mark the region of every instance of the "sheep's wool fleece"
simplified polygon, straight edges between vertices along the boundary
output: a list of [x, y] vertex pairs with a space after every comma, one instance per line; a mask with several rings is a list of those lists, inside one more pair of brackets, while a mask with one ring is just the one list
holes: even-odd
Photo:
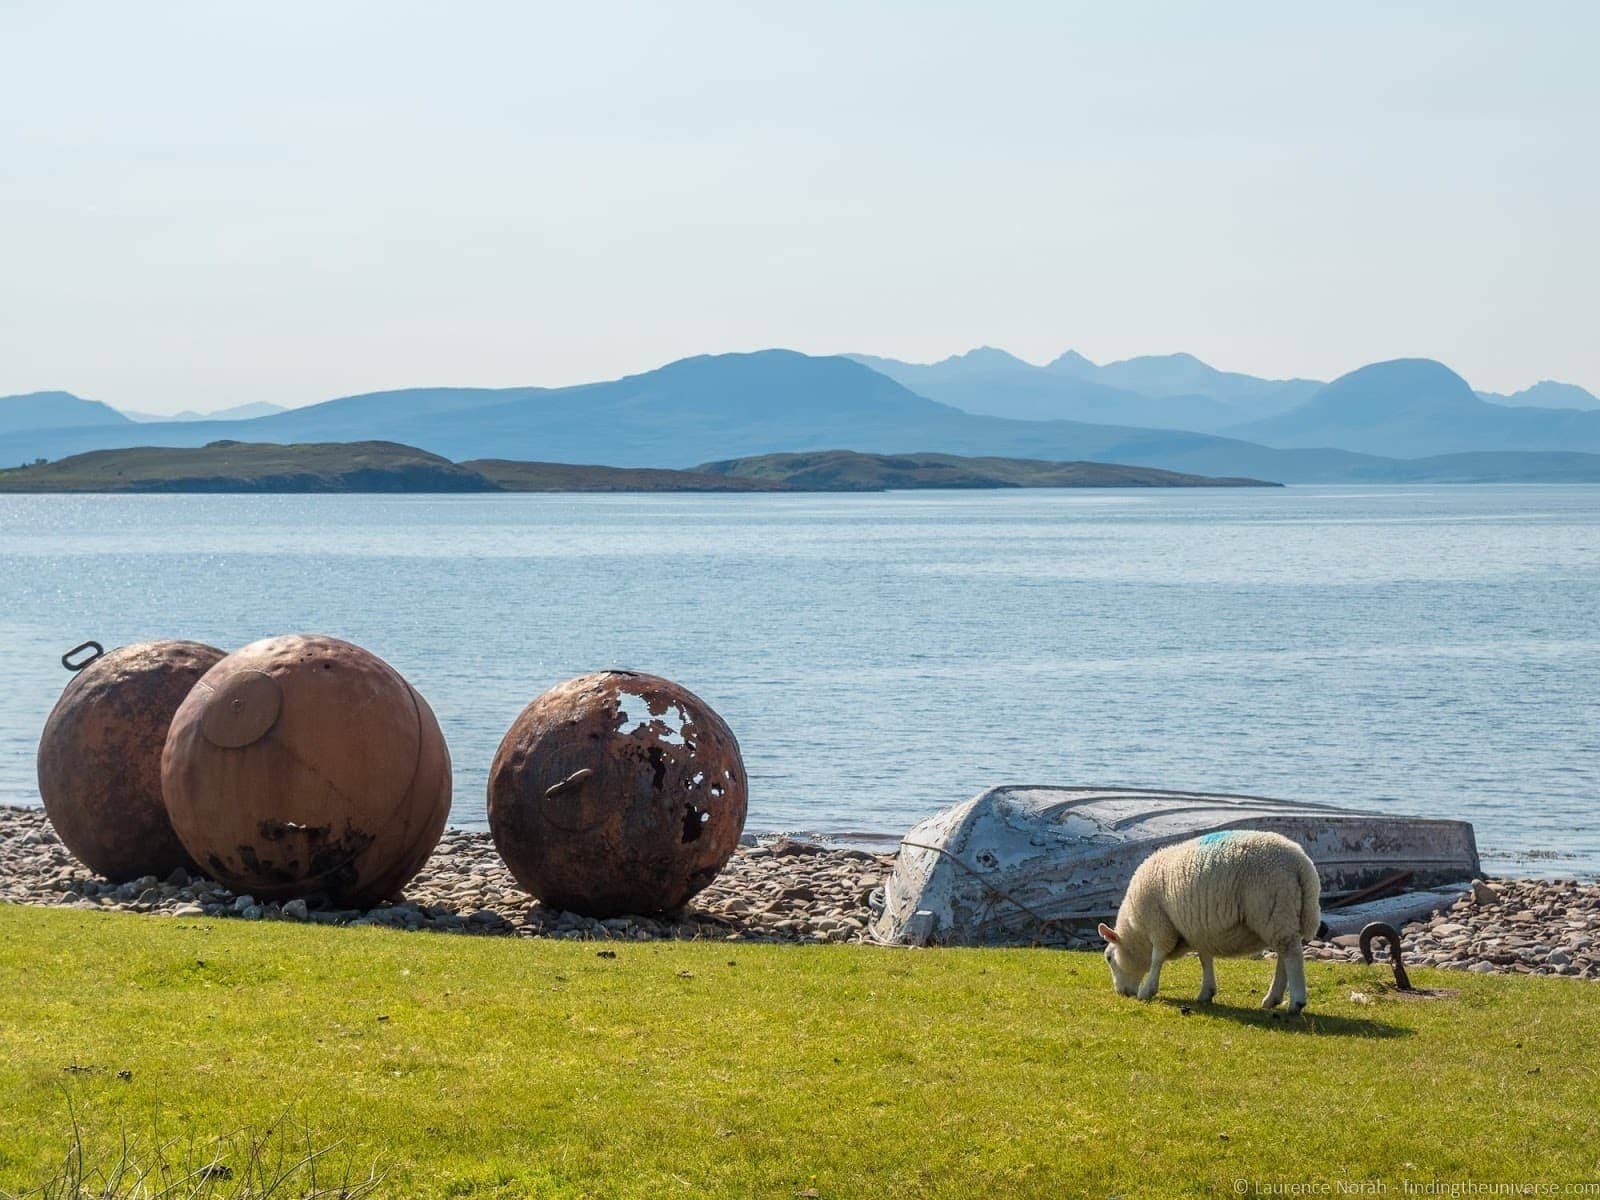
[[1235, 955], [1298, 942], [1316, 935], [1320, 919], [1320, 881], [1311, 859], [1298, 844], [1276, 833], [1261, 831], [1219, 831], [1157, 850], [1136, 869], [1119, 912], [1117, 926], [1165, 941], [1161, 933], [1170, 928], [1188, 947], [1204, 954]]

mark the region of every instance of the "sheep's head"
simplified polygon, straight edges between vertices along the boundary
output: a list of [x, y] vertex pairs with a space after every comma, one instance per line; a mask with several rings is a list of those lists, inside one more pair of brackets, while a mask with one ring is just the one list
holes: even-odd
[[1105, 957], [1111, 972], [1115, 989], [1121, 996], [1132, 997], [1136, 995], [1142, 978], [1149, 968], [1151, 958], [1147, 942], [1142, 959], [1130, 943], [1133, 939], [1123, 939], [1114, 928], [1102, 923], [1098, 927], [1098, 932], [1107, 942]]

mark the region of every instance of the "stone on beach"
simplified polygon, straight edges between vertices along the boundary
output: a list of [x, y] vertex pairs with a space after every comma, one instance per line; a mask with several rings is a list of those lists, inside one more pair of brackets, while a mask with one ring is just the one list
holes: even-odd
[[866, 942], [866, 895], [886, 877], [894, 857], [790, 840], [784, 854], [773, 855], [766, 844], [741, 845], [720, 875], [681, 912], [657, 917], [625, 916], [601, 920], [545, 907], [529, 899], [503, 865], [487, 833], [447, 828], [432, 855], [398, 901], [367, 910], [333, 908], [317, 897], [265, 904], [204, 878], [187, 876], [181, 886], [148, 878], [120, 886], [90, 876], [54, 835], [42, 810], [0, 807], [0, 901], [201, 916], [383, 926], [401, 930], [427, 930], [485, 936], [535, 936], [591, 940], [689, 939], [764, 942]]
[[[200, 876], [160, 881], [151, 876], [120, 885], [90, 876], [55, 835], [41, 809], [0, 808], [0, 902], [208, 917], [383, 926], [392, 930], [449, 932], [464, 936], [547, 937], [568, 940], [636, 941], [674, 939], [806, 943], [866, 943], [870, 894], [888, 875], [895, 857], [785, 838], [741, 845], [720, 875], [683, 912], [655, 917], [625, 916], [600, 920], [531, 903], [497, 857], [488, 834], [449, 828], [400, 901], [368, 910], [338, 909], [317, 898], [265, 905]], [[1402, 931], [1405, 963], [1481, 973], [1529, 974], [1600, 980], [1600, 883], [1544, 879], [1497, 879], [1478, 882], [1497, 897], [1486, 905], [1477, 886], [1446, 911], [1405, 925]], [[1347, 936], [1308, 944], [1307, 958], [1358, 963], [1357, 939]]]

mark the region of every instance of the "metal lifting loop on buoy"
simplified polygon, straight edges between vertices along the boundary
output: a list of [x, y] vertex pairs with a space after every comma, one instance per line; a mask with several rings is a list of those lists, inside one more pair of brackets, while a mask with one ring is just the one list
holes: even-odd
[[[74, 673], [81, 671], [98, 659], [105, 653], [104, 648], [99, 642], [92, 640], [87, 640], [74, 647], [61, 656], [62, 667]], [[74, 656], [83, 651], [92, 649], [93, 653], [79, 661], [74, 661]]]

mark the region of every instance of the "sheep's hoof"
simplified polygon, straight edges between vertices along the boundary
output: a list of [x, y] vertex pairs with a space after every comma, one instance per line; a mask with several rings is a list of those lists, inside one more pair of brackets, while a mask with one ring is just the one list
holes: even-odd
[[1300, 1014], [1306, 1006], [1304, 1001], [1296, 1003], [1291, 1003], [1286, 1010], [1288, 1014], [1292, 1016]]
[[1261, 1001], [1261, 1008], [1269, 1010], [1275, 1008], [1282, 1003], [1282, 997], [1269, 994]]
[[1202, 1004], [1209, 1004], [1214, 1000], [1215, 990], [1210, 991], [1202, 991], [1197, 998], [1197, 1003]]

